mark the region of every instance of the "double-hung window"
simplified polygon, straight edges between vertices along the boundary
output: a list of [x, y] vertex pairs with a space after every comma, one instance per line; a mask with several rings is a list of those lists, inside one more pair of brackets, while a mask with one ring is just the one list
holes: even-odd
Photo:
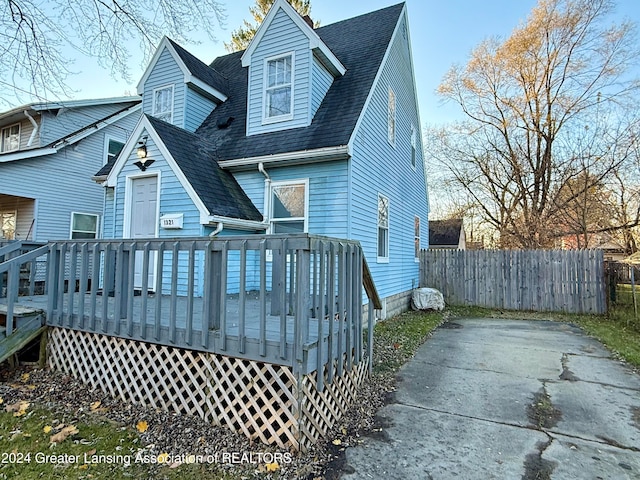
[[15, 124], [2, 129], [1, 135], [1, 139], [0, 152], [7, 152], [14, 151], [19, 149], [20, 139], [20, 124]]
[[107, 139], [106, 152], [106, 163], [110, 162], [118, 156], [122, 150], [124, 143], [113, 139]]
[[290, 183], [278, 182], [273, 182], [271, 192], [271, 233], [277, 234], [290, 233], [302, 233], [307, 231], [308, 189], [308, 181], [304, 180]]
[[153, 93], [153, 116], [168, 123], [172, 123], [173, 107], [173, 85], [167, 86], [155, 89]]
[[388, 93], [388, 143], [395, 147], [396, 125], [396, 97], [394, 92], [389, 86]]
[[71, 230], [70, 235], [71, 239], [93, 239], [97, 238], [98, 228], [98, 215], [72, 212], [71, 219]]
[[378, 234], [377, 251], [378, 262], [388, 262], [389, 258], [389, 202], [388, 198], [379, 193], [378, 198], [377, 227]]
[[411, 129], [411, 166], [415, 168], [416, 164], [416, 159], [417, 141], [416, 130], [414, 126], [412, 126]]
[[414, 238], [415, 260], [419, 262], [420, 252], [420, 217], [416, 216], [414, 218]]
[[264, 119], [265, 122], [288, 120], [293, 118], [293, 54], [291, 53], [283, 56], [267, 59], [265, 64]]
[[17, 215], [15, 211], [0, 211], [0, 239], [11, 240], [15, 240], [16, 223], [16, 219]]

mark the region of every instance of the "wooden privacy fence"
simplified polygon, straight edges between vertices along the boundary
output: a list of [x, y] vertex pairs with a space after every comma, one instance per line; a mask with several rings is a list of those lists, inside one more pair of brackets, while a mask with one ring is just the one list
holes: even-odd
[[421, 250], [420, 263], [420, 286], [436, 288], [442, 292], [447, 303], [458, 305], [468, 305], [515, 310], [542, 311], [601, 314], [606, 313], [606, 288], [603, 252], [599, 250], [539, 250], [527, 251], [505, 250], [434, 250]]

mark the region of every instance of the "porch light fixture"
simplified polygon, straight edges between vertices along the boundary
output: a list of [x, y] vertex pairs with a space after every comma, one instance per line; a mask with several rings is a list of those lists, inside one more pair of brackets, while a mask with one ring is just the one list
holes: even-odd
[[137, 152], [136, 150], [137, 156], [140, 160], [133, 163], [140, 169], [143, 173], [150, 165], [154, 163], [155, 160], [148, 158], [148, 153], [146, 144], [147, 142], [147, 135], [138, 142]]

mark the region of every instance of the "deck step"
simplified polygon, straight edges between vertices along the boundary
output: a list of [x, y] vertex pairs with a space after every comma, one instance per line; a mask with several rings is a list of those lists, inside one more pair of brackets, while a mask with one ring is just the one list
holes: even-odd
[[[3, 362], [16, 353], [17, 353], [25, 347], [36, 338], [42, 334], [47, 328], [46, 326], [42, 326], [42, 321], [40, 316], [36, 316], [26, 324], [15, 330], [13, 332], [9, 337], [3, 337], [0, 341], [0, 363]], [[0, 327], [3, 334], [6, 329], [5, 327]]]

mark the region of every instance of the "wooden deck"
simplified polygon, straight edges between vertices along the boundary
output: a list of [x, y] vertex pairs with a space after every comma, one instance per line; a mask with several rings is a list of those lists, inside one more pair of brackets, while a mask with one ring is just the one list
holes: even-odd
[[[277, 446], [305, 450], [327, 433], [346, 412], [371, 368], [373, 311], [381, 306], [358, 242], [305, 235], [173, 239], [62, 241], [20, 252], [12, 245], [3, 250], [15, 252], [0, 263], [0, 311], [5, 313], [7, 341], [16, 342], [27, 330], [23, 314], [30, 314], [33, 328], [48, 327], [47, 362], [50, 368], [64, 372], [85, 383], [124, 400], [191, 415], [244, 433], [247, 437]], [[363, 306], [364, 292], [369, 299], [368, 336], [364, 338]]]
[[[88, 332], [101, 333], [148, 342], [251, 359], [285, 365], [291, 364], [295, 334], [295, 317], [290, 315], [283, 317], [271, 315], [266, 316], [264, 339], [261, 335], [260, 301], [258, 292], [249, 292], [244, 298], [245, 323], [244, 328], [244, 352], [240, 346], [240, 295], [227, 295], [224, 332], [219, 328], [209, 327], [208, 338], [203, 338], [202, 332], [203, 322], [203, 298], [192, 298], [193, 317], [190, 322], [186, 315], [190, 298], [177, 296], [174, 303], [169, 295], [161, 295], [159, 304], [155, 294], [148, 295], [145, 309], [147, 318], [142, 319], [142, 295], [133, 296], [133, 314], [131, 318], [115, 320], [115, 300], [114, 296], [106, 297], [107, 305], [105, 310], [104, 303], [105, 297], [96, 295], [95, 314], [91, 314], [91, 294], [84, 294], [82, 302], [78, 293], [73, 298], [74, 306], [71, 311], [78, 312], [80, 302], [84, 305], [84, 316], [75, 313], [71, 316], [55, 312], [46, 324]], [[306, 359], [304, 373], [313, 372], [317, 367], [318, 320], [312, 317], [309, 321], [309, 334], [303, 346]], [[346, 325], [342, 324], [342, 331], [338, 320], [331, 322], [326, 315], [321, 326], [323, 357], [327, 358], [330, 327], [336, 339], [341, 339], [333, 345], [333, 355], [337, 355], [338, 343], [347, 337]], [[45, 312], [49, 301], [48, 295], [20, 296], [19, 303], [14, 306], [16, 314], [22, 311], [34, 311]], [[176, 311], [175, 328], [171, 327], [172, 304]], [[270, 294], [266, 298], [267, 312], [271, 307]], [[355, 335], [353, 325], [349, 336]], [[155, 315], [158, 308], [161, 315]], [[282, 350], [280, 345], [285, 345], [286, 349]], [[106, 310], [108, 316], [103, 317]], [[226, 336], [226, 342], [221, 341]]]
[[[53, 242], [0, 264], [0, 276], [4, 275], [7, 287], [0, 298], [12, 318], [21, 307], [43, 310], [48, 325], [260, 361], [291, 366], [302, 375], [336, 362], [341, 372], [343, 361], [358, 363], [365, 355], [363, 336], [363, 273], [367, 271], [360, 246], [355, 242], [302, 234], [288, 236], [258, 235], [239, 237], [97, 241], [83, 242], [75, 241]], [[371, 283], [366, 291], [372, 302], [370, 313], [379, 306]], [[28, 281], [18, 279], [18, 272], [31, 272]]]

